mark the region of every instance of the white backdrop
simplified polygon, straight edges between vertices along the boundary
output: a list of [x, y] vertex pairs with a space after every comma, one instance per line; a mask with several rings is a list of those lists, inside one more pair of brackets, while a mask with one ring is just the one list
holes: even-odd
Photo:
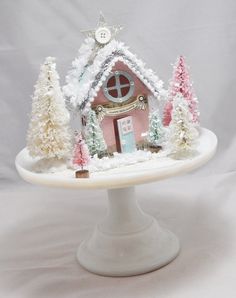
[[[98, 1], [26, 0], [14, 1], [0, 0], [0, 88], [1, 92], [0, 125], [0, 280], [0, 298], [57, 297], [175, 297], [235, 297], [236, 287], [234, 283], [236, 272], [236, 231], [235, 209], [236, 181], [236, 139], [235, 132], [236, 86], [235, 82], [236, 52], [236, 2], [232, 0], [204, 0], [193, 1], [187, 0], [169, 1], [140, 0]], [[185, 55], [191, 68], [191, 74], [200, 103], [202, 126], [212, 129], [219, 137], [219, 147], [215, 158], [205, 167], [186, 176], [138, 187], [138, 196], [143, 209], [157, 217], [178, 235], [182, 244], [182, 251], [179, 257], [168, 266], [158, 271], [141, 276], [128, 278], [105, 278], [88, 273], [75, 262], [75, 252], [76, 248], [98, 219], [105, 215], [105, 192], [70, 191], [31, 186], [20, 180], [14, 168], [14, 158], [18, 151], [24, 147], [33, 90], [39, 71], [39, 66], [46, 56], [55, 56], [62, 83], [83, 39], [80, 29], [95, 28], [100, 10], [104, 12], [109, 24], [123, 24], [125, 28], [117, 38], [123, 41], [165, 81], [166, 88], [172, 72], [172, 64], [180, 53]], [[148, 190], [149, 198], [145, 199]]]

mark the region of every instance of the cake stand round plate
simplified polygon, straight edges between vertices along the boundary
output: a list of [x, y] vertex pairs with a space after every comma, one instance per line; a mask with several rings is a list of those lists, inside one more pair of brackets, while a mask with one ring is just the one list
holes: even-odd
[[96, 172], [92, 173], [90, 178], [84, 178], [78, 179], [74, 178], [74, 171], [69, 169], [54, 173], [36, 173], [35, 168], [37, 161], [29, 156], [27, 149], [23, 149], [16, 157], [16, 167], [21, 177], [25, 180], [31, 183], [57, 187], [93, 189], [103, 188], [108, 189], [108, 210], [106, 218], [97, 225], [92, 233], [81, 244], [77, 252], [77, 258], [80, 264], [89, 271], [102, 275], [111, 276], [128, 276], [140, 274], [157, 269], [169, 263], [178, 255], [180, 247], [177, 237], [171, 232], [165, 229], [159, 225], [155, 218], [143, 212], [136, 201], [134, 185], [165, 179], [169, 177], [186, 173], [202, 166], [214, 155], [217, 145], [217, 139], [214, 133], [207, 129], [201, 128], [196, 153], [193, 157], [187, 159], [175, 160], [168, 157], [161, 157], [147, 161], [112, 169], [102, 172]]

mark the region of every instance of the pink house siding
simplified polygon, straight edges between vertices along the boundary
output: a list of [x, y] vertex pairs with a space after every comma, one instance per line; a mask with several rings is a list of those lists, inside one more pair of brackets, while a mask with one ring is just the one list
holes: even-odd
[[[145, 110], [133, 110], [130, 112], [116, 116], [116, 117], [105, 116], [100, 125], [103, 131], [104, 137], [108, 147], [116, 145], [116, 141], [114, 127], [114, 122], [113, 124], [114, 119], [122, 118], [128, 116], [132, 116], [133, 123], [136, 143], [140, 141], [144, 138], [140, 135], [148, 130], [148, 117], [149, 113], [148, 108]], [[136, 76], [126, 65], [121, 62], [117, 62], [111, 71], [120, 70], [125, 71], [129, 73], [132, 77], [134, 82], [135, 87], [133, 96], [135, 97], [140, 94], [147, 96], [151, 93], [149, 90]], [[101, 87], [97, 96], [96, 96], [92, 105], [93, 107], [102, 104], [107, 104], [108, 101], [104, 95]]]
[[[136, 96], [140, 94], [144, 94], [146, 95], [150, 94], [150, 92], [149, 90], [136, 76], [126, 65], [121, 62], [118, 61], [114, 66], [112, 70], [113, 73], [116, 70], [120, 70], [125, 71], [131, 75], [133, 79], [135, 86], [134, 95], [132, 96]], [[101, 88], [98, 93], [94, 100], [93, 105], [94, 106], [98, 105], [99, 104], [107, 104], [108, 102], [107, 98], [104, 95], [102, 88]]]

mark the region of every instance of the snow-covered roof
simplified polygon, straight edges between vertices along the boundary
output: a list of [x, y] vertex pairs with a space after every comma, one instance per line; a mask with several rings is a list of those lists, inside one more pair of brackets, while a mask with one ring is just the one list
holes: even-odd
[[87, 38], [79, 50], [78, 57], [72, 63], [72, 68], [66, 77], [66, 84], [63, 88], [64, 94], [71, 107], [78, 108], [84, 113], [88, 111], [93, 101], [105, 80], [107, 78], [116, 62], [120, 61], [127, 65], [137, 77], [141, 80], [157, 99], [160, 99], [166, 92], [163, 88], [163, 83], [151, 69], [147, 69], [144, 63], [128, 50], [128, 48], [121, 42], [114, 40], [102, 48], [97, 49], [97, 44], [93, 38]]

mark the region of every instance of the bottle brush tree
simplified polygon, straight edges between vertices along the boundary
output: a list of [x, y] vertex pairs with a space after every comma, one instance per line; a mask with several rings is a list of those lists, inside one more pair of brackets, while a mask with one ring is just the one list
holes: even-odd
[[35, 91], [33, 96], [31, 117], [27, 135], [27, 146], [29, 153], [32, 157], [39, 157], [43, 159], [61, 159], [69, 157], [71, 150], [71, 136], [69, 128], [69, 113], [66, 108], [64, 99], [61, 90], [59, 82], [59, 77], [56, 68], [55, 59], [51, 57], [47, 57], [40, 69], [40, 72], [38, 80], [35, 86]]
[[184, 98], [182, 94], [178, 93], [174, 99], [173, 104], [172, 115], [172, 119], [169, 126], [169, 133], [168, 138], [169, 146], [171, 153], [177, 156], [183, 156], [187, 154], [193, 150], [198, 136], [198, 132], [194, 125], [192, 121], [192, 115], [189, 110], [187, 101]]
[[164, 107], [163, 116], [163, 122], [164, 126], [168, 126], [170, 123], [172, 118], [171, 118], [173, 106], [173, 101], [176, 95], [180, 93], [187, 102], [188, 108], [192, 116], [192, 121], [197, 127], [199, 124], [199, 119], [198, 100], [194, 94], [192, 84], [190, 80], [189, 72], [183, 56], [179, 56], [174, 66], [173, 75], [169, 85], [168, 96], [167, 102]]
[[165, 132], [160, 115], [158, 109], [157, 109], [150, 113], [149, 118], [149, 129], [147, 138], [148, 142], [152, 144], [154, 146], [160, 146], [164, 143], [165, 139]]
[[107, 147], [106, 143], [104, 139], [103, 133], [100, 127], [95, 111], [91, 109], [88, 113], [86, 126], [85, 133], [85, 137], [89, 150], [91, 156], [94, 156], [96, 153], [98, 156], [102, 154], [106, 151]]
[[88, 148], [83, 138], [81, 133], [77, 133], [76, 131], [75, 139], [75, 143], [73, 151], [73, 157], [72, 161], [73, 165], [77, 168], [78, 167], [80, 167], [82, 171], [86, 165], [87, 166], [90, 160], [90, 157]]

